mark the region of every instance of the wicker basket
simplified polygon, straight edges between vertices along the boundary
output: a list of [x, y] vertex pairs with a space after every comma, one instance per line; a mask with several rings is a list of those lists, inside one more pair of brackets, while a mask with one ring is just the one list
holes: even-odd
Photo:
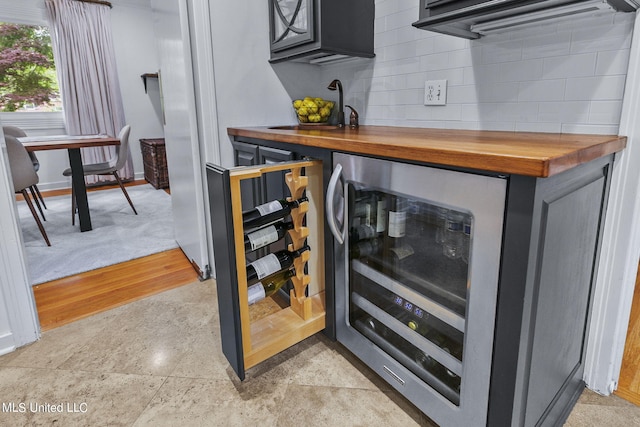
[[154, 139], [140, 139], [140, 146], [143, 158], [144, 172], [144, 176], [147, 181], [157, 189], [165, 188], [169, 188], [169, 182], [164, 138], [158, 138]]

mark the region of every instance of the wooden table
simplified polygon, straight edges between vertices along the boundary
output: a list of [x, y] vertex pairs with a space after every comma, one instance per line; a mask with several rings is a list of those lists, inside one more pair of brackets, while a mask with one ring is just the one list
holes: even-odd
[[72, 172], [72, 180], [75, 191], [76, 206], [78, 207], [79, 222], [81, 231], [88, 231], [92, 229], [91, 221], [84, 178], [84, 174], [80, 148], [91, 147], [115, 145], [120, 145], [119, 139], [114, 137], [103, 135], [87, 135], [79, 136], [61, 135], [51, 136], [23, 137], [18, 139], [29, 152], [64, 149], [68, 150], [69, 159]]

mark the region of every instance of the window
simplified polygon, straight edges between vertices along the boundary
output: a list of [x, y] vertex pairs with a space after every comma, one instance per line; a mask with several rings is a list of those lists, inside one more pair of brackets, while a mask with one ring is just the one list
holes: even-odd
[[62, 110], [49, 31], [46, 26], [17, 24], [4, 22], [0, 22], [0, 112], [53, 112]]

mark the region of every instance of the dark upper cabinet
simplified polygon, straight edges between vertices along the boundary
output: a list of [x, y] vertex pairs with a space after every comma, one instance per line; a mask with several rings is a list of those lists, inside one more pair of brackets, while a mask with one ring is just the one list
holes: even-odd
[[350, 57], [374, 57], [374, 27], [375, 11], [374, 0], [269, 0], [270, 43], [271, 55], [270, 62], [295, 61], [319, 64], [332, 62]]
[[492, 32], [499, 32], [523, 25], [538, 25], [544, 21], [551, 19], [572, 19], [590, 15], [597, 11], [608, 10], [622, 12], [634, 12], [638, 6], [627, 0], [608, 0], [600, 2], [596, 2], [585, 0], [499, 0], [420, 0], [419, 20], [413, 23], [413, 27], [469, 39], [475, 39]]

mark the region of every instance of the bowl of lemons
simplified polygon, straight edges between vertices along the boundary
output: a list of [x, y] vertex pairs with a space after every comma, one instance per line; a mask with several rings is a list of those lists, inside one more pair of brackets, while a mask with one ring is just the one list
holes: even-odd
[[310, 97], [306, 97], [303, 99], [293, 100], [293, 106], [298, 118], [299, 123], [307, 125], [308, 124], [326, 124], [328, 121], [335, 103], [331, 101], [327, 101], [318, 97], [314, 98]]

